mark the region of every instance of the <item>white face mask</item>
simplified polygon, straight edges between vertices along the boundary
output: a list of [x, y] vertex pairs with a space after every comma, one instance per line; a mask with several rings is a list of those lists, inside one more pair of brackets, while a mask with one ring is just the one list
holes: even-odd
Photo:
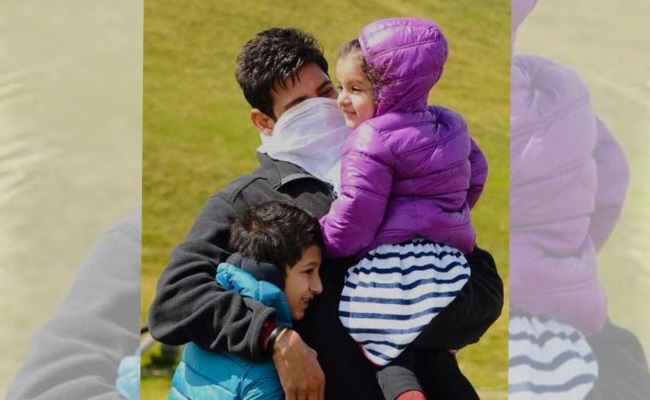
[[334, 185], [338, 193], [340, 185], [340, 162], [343, 143], [351, 131], [345, 124], [345, 120], [339, 110], [335, 99], [316, 97], [304, 101], [282, 114], [275, 125], [272, 136], [261, 135], [262, 145], [258, 148], [259, 152], [268, 154], [271, 158], [295, 164], [316, 177]]

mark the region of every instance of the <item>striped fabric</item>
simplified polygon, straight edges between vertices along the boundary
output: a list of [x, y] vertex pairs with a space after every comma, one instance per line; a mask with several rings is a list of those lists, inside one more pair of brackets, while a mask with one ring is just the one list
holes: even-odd
[[343, 325], [354, 339], [359, 343], [368, 359], [380, 366], [384, 366], [397, 357], [407, 345], [411, 343], [436, 315], [454, 299], [466, 283], [470, 275], [469, 265], [461, 252], [449, 246], [418, 239], [409, 243], [397, 245], [382, 245], [370, 252], [356, 265], [348, 270], [339, 308], [339, 317]]
[[584, 400], [598, 378], [598, 366], [595, 356], [584, 335], [569, 325], [540, 317], [522, 316], [511, 316], [509, 326], [509, 400], [549, 400], [553, 399], [572, 400]]

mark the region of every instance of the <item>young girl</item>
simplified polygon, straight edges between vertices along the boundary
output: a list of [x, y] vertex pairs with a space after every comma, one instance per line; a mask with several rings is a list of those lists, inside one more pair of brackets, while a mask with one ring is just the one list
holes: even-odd
[[[439, 106], [427, 106], [428, 93], [440, 78], [448, 52], [447, 42], [439, 27], [430, 21], [412, 18], [390, 18], [377, 21], [364, 27], [359, 38], [344, 45], [338, 56], [336, 73], [340, 86], [338, 103], [348, 126], [354, 130], [346, 140], [342, 154], [339, 193], [328, 214], [321, 221], [326, 253], [332, 257], [356, 256], [360, 261], [349, 270], [341, 298], [339, 315], [343, 324], [371, 361], [382, 367], [392, 362], [458, 294], [469, 278], [470, 270], [464, 255], [475, 248], [475, 233], [470, 221], [470, 211], [481, 194], [487, 173], [485, 158], [470, 137], [464, 120], [459, 114]], [[387, 399], [400, 394], [390, 390], [390, 380], [380, 372], [378, 377]]]

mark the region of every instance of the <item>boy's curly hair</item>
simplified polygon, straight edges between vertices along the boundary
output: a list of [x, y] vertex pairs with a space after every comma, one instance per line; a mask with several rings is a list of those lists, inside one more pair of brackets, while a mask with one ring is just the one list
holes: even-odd
[[258, 261], [271, 263], [285, 271], [285, 268], [295, 265], [302, 257], [304, 250], [312, 246], [318, 246], [322, 248], [322, 236], [318, 220], [307, 212], [296, 206], [285, 202], [275, 201], [271, 201], [246, 207], [234, 222], [231, 228], [230, 247], [245, 256], [250, 257]]

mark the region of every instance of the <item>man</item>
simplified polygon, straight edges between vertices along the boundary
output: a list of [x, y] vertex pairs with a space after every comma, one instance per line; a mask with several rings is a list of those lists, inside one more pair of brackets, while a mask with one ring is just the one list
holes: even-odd
[[[259, 361], [272, 355], [287, 399], [382, 399], [375, 376], [376, 371], [341, 325], [338, 316], [338, 305], [344, 277], [351, 260], [324, 260], [320, 273], [324, 293], [312, 302], [308, 314], [295, 328], [272, 340], [273, 346], [265, 347], [276, 327], [274, 310], [220, 287], [215, 280], [216, 266], [229, 256], [229, 227], [237, 211], [249, 204], [273, 200], [290, 200], [319, 218], [327, 212], [333, 197], [330, 185], [305, 171], [313, 170], [309, 164], [316, 152], [326, 153], [327, 147], [317, 146], [302, 147], [291, 141], [291, 135], [277, 127], [279, 117], [313, 98], [335, 99], [337, 93], [327, 73], [328, 66], [319, 45], [311, 35], [295, 29], [273, 28], [262, 32], [246, 44], [239, 55], [236, 76], [246, 98], [253, 108], [250, 117], [269, 149], [284, 141], [293, 164], [258, 152], [260, 168], [234, 181], [207, 201], [186, 238], [173, 252], [171, 260], [161, 276], [149, 316], [151, 332], [155, 339], [177, 346], [191, 341], [205, 349], [224, 350]], [[472, 278], [455, 301], [436, 318], [417, 340], [436, 344], [441, 349], [459, 348], [476, 341], [500, 314], [503, 303], [503, 288], [492, 258], [487, 252], [478, 249], [466, 256], [472, 267]], [[445, 350], [431, 355], [430, 364], [447, 363], [456, 368], [455, 359]], [[426, 392], [427, 381], [437, 377], [419, 377]]]

